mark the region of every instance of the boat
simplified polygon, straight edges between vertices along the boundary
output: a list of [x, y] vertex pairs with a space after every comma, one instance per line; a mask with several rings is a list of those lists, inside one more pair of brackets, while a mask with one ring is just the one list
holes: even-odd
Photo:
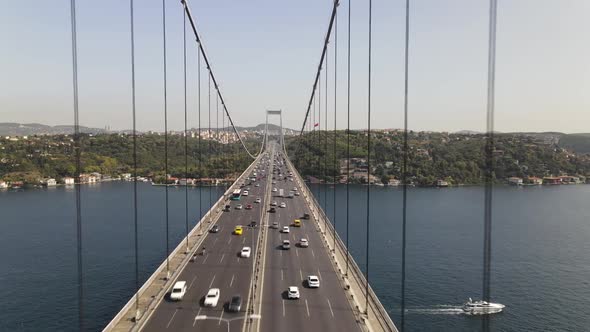
[[470, 297], [469, 300], [464, 304], [462, 308], [464, 312], [474, 314], [489, 314], [502, 312], [503, 308], [505, 308], [505, 305], [498, 303], [494, 303], [483, 301], [473, 301]]

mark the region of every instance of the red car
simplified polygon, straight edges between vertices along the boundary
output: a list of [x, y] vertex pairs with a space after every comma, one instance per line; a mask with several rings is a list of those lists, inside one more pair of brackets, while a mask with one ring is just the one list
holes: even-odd
[[248, 210], [252, 209], [252, 205], [250, 204], [249, 203], [246, 207], [246, 210]]

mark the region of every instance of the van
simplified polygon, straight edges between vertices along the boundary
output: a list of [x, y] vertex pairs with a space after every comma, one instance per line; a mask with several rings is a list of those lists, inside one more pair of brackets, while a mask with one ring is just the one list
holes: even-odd
[[174, 285], [171, 291], [170, 295], [170, 299], [175, 301], [179, 301], [182, 300], [185, 294], [187, 289], [186, 285], [186, 281], [177, 281]]

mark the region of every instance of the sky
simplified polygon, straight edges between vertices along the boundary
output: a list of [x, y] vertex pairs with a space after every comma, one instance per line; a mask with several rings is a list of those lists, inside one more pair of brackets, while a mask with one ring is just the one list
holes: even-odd
[[[301, 129], [331, 12], [332, 0], [252, 0], [246, 1], [230, 0], [188, 1], [228, 109], [236, 125], [249, 126], [264, 122], [266, 109], [282, 109], [284, 127]], [[586, 0], [498, 0], [495, 129], [499, 131], [533, 131], [590, 132], [590, 18], [590, 2]], [[409, 129], [441, 131], [485, 130], [489, 2], [482, 0], [410, 0]], [[0, 13], [0, 122], [40, 123], [54, 125], [73, 124], [71, 32], [69, 1], [6, 1], [2, 1]], [[117, 129], [131, 129], [131, 63], [129, 2], [120, 0], [78, 0], [77, 7], [80, 124], [87, 126]], [[371, 128], [402, 128], [403, 122], [405, 0], [373, 0], [372, 81]], [[135, 29], [137, 124], [139, 130], [164, 130], [162, 0], [135, 0]], [[367, 128], [368, 52], [368, 1], [352, 0], [350, 126], [354, 129]], [[183, 14], [180, 0], [166, 1], [168, 122], [171, 130], [182, 130], [184, 126]], [[338, 12], [337, 41], [332, 37], [328, 54], [328, 119], [312, 120], [333, 129], [335, 108], [338, 129], [347, 127], [347, 20], [348, 0], [342, 0]], [[198, 127], [198, 88], [196, 43], [191, 31], [187, 28], [187, 95], [188, 127]], [[209, 126], [207, 77], [201, 68], [201, 127]], [[211, 126], [216, 127], [215, 96], [211, 98]], [[322, 77], [322, 113], [326, 97], [324, 71]]]

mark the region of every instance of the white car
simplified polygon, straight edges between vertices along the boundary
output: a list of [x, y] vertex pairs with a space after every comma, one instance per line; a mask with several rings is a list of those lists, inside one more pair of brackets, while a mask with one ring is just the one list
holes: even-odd
[[289, 233], [290, 231], [289, 227], [288, 226], [284, 226], [282, 230], [283, 233]]
[[279, 228], [279, 226], [278, 222], [273, 222], [272, 227], [272, 228], [277, 229]]
[[239, 204], [234, 208], [240, 210], [244, 207], [240, 204]]
[[282, 245], [282, 249], [287, 250], [291, 249], [290, 248], [290, 241], [288, 240], [283, 240]]
[[320, 281], [318, 277], [313, 275], [309, 275], [307, 279], [307, 284], [309, 288], [319, 288], [320, 286]]
[[285, 202], [281, 202], [280, 207], [282, 208], [286, 208], [286, 203]]
[[309, 243], [307, 239], [303, 238], [301, 238], [299, 244], [300, 247], [305, 247], [305, 248], [309, 246]]
[[272, 191], [273, 192], [277, 192], [277, 188], [273, 188]]
[[261, 203], [261, 198], [256, 198], [255, 203]]
[[[272, 181], [272, 184], [276, 184], [276, 181]], [[272, 190], [275, 191], [276, 191], [276, 187], [275, 189]]]
[[204, 301], [204, 305], [210, 307], [216, 307], [218, 303], [220, 295], [220, 289], [216, 288], [213, 288], [208, 291]]
[[182, 300], [185, 294], [187, 289], [186, 285], [186, 281], [177, 281], [174, 285], [171, 291], [170, 295], [170, 299], [174, 301], [178, 301]]
[[249, 258], [251, 254], [251, 248], [249, 247], [243, 247], [243, 248], [240, 253], [240, 256], [243, 258]]
[[296, 196], [300, 196], [300, 193], [297, 191], [295, 191], [294, 195]]
[[242, 196], [248, 196], [249, 195], [249, 191], [248, 190], [244, 190], [246, 191], [243, 191]]
[[274, 202], [271, 202], [271, 206], [277, 206], [277, 202], [276, 201], [272, 201]]
[[256, 187], [260, 187], [260, 184], [258, 183], [254, 186]]
[[294, 286], [290, 286], [287, 291], [288, 299], [299, 299], [300, 297], [300, 295], [298, 287]]

